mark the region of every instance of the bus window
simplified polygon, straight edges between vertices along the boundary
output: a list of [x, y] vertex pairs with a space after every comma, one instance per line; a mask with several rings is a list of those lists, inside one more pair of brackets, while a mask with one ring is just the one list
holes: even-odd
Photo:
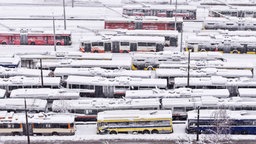
[[118, 41], [114, 41], [112, 42], [113, 46], [112, 52], [115, 53], [119, 53], [120, 49], [120, 42]]
[[129, 42], [121, 42], [121, 46], [129, 46]]
[[86, 43], [82, 44], [84, 45], [84, 51], [87, 52], [91, 52], [91, 47], [92, 47], [90, 43]]
[[143, 29], [143, 25], [142, 22], [135, 22], [135, 29]]
[[131, 43], [130, 46], [130, 51], [132, 52], [133, 51], [137, 51], [137, 44], [135, 43]]

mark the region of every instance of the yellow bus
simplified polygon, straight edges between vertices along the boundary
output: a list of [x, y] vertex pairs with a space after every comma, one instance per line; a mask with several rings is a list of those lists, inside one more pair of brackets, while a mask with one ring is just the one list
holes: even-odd
[[99, 112], [97, 116], [97, 134], [110, 134], [127, 133], [131, 133], [135, 134], [139, 133], [146, 134], [168, 134], [173, 132], [172, 121], [172, 111], [168, 110], [118, 110], [114, 111], [107, 111]]

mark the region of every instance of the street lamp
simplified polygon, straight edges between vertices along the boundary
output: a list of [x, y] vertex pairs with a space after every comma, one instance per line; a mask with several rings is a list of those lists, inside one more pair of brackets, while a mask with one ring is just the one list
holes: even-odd
[[65, 5], [65, 0], [63, 0], [63, 8], [64, 22], [64, 30], [66, 30], [66, 18]]
[[55, 26], [55, 19], [53, 15], [52, 19], [53, 17], [53, 30], [54, 44], [54, 50], [56, 53], [56, 39]]
[[175, 30], [177, 30], [177, 16], [176, 18], [177, 14], [177, 0], [176, 0], [175, 5]]

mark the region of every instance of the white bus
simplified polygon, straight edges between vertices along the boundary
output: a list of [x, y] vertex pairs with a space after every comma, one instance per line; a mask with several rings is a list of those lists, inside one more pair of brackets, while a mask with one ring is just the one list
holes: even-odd
[[61, 84], [61, 78], [59, 77], [43, 77], [43, 86], [42, 86], [42, 82], [41, 77], [28, 77], [20, 76], [16, 76], [14, 77], [4, 78], [0, 78], [0, 88], [7, 90], [7, 91], [9, 94], [12, 90], [20, 88], [38, 88], [42, 87], [46, 88], [52, 88], [57, 89], [55, 88], [60, 88]]
[[195, 20], [197, 16], [197, 8], [196, 6], [186, 5], [179, 5], [176, 10], [175, 5], [146, 5], [148, 6], [140, 5], [126, 5], [124, 6], [123, 7], [123, 15], [134, 16], [149, 16], [168, 17], [180, 17], [184, 19], [185, 20]]
[[40, 61], [40, 59], [43, 61], [53, 61], [51, 62], [57, 61], [63, 59], [83, 60], [112, 60], [112, 54], [110, 53], [86, 53], [76, 52], [60, 51], [56, 52], [52, 51], [50, 51], [41, 53], [40, 52], [36, 53], [32, 53], [28, 52], [24, 53], [15, 53], [20, 57], [21, 61], [21, 67], [34, 68], [35, 68], [36, 64]]
[[37, 99], [54, 100], [58, 99], [62, 100], [71, 99], [76, 99], [80, 98], [80, 96], [79, 92], [73, 90], [65, 89], [57, 89], [43, 88], [39, 88], [31, 89], [25, 88], [23, 89], [16, 89], [11, 92], [9, 97], [12, 98], [26, 98]]
[[126, 91], [125, 96], [125, 98], [139, 99], [156, 98], [185, 98], [202, 97], [211, 96], [219, 98], [226, 98], [230, 96], [228, 89], [200, 89], [182, 88], [177, 88], [179, 89], [163, 90], [159, 89], [145, 90], [130, 90]]
[[54, 71], [54, 76], [58, 77], [62, 77], [62, 79], [64, 79], [68, 77], [69, 75], [86, 76], [94, 76], [109, 77], [107, 78], [114, 77], [126, 76], [131, 77], [147, 78], [151, 78], [152, 74], [152, 72], [150, 71], [139, 70], [135, 71], [123, 69], [114, 69], [114, 70], [99, 68], [101, 67], [83, 68], [59, 68], [57, 67]]
[[236, 6], [232, 8], [231, 8], [228, 6], [213, 6], [215, 7], [210, 7], [209, 10], [209, 16], [212, 17], [222, 17], [222, 15], [229, 17], [247, 17], [256, 18], [256, 11], [254, 7], [244, 6]]
[[[0, 77], [6, 78], [15, 76], [19, 76], [34, 77], [40, 77], [41, 75], [41, 70], [37, 69], [19, 68], [21, 67], [13, 68], [7, 68], [0, 66]], [[42, 70], [42, 73], [43, 77], [47, 77], [51, 75], [51, 71], [49, 70]]]
[[78, 90], [82, 96], [106, 97], [117, 97], [124, 96], [126, 90], [135, 90], [146, 89], [159, 88], [163, 89], [167, 88], [167, 80], [163, 79], [140, 78], [122, 77], [108, 78], [100, 77], [96, 77], [76, 76], [70, 76], [65, 80], [65, 84], [64, 84], [66, 88]]
[[[109, 69], [116, 69], [120, 68], [127, 69], [131, 69], [132, 65], [131, 61], [129, 60], [82, 60], [62, 59], [64, 60], [52, 61], [43, 61], [42, 64], [42, 68], [45, 69], [56, 70], [54, 69], [58, 67], [61, 68], [84, 68], [99, 67]], [[40, 63], [38, 62], [35, 67], [37, 68], [41, 68]]]
[[[25, 106], [24, 99], [22, 98], [13, 99], [7, 98], [9, 99], [0, 99], [0, 110], [12, 111], [17, 112], [24, 112], [25, 110]], [[47, 105], [47, 101], [46, 100], [36, 99], [26, 99], [27, 109], [28, 111], [35, 112], [43, 112], [47, 111], [48, 107]]]
[[120, 111], [107, 111], [99, 112], [97, 116], [97, 133], [100, 134], [108, 134], [129, 133], [134, 133], [153, 134], [159, 134], [157, 133], [164, 134], [164, 133], [168, 134], [173, 132], [172, 121], [172, 111], [166, 110], [122, 110]]
[[[189, 87], [192, 88], [209, 88], [213, 89], [226, 88], [229, 90], [231, 96], [237, 96], [238, 94], [238, 88], [256, 88], [256, 80], [252, 78], [243, 78], [245, 77], [238, 78], [226, 78], [219, 76], [214, 76], [210, 77], [201, 77], [197, 78], [193, 77], [194, 78], [189, 78]], [[187, 78], [182, 78], [176, 77], [178, 78], [174, 78], [174, 88], [186, 87], [187, 85]]]
[[[166, 51], [162, 51], [164, 52], [148, 53], [132, 53], [131, 58], [132, 56], [132, 61], [133, 67], [131, 67], [135, 70], [136, 69], [151, 69], [158, 68], [160, 64], [179, 63], [177, 62], [187, 61], [188, 59], [188, 52], [178, 52]], [[216, 52], [199, 52], [197, 53], [191, 53], [190, 55], [190, 59], [192, 60], [199, 61], [203, 60], [208, 61], [213, 61], [218, 60], [225, 61], [224, 57], [223, 57], [222, 53]]]
[[100, 35], [104, 35], [109, 36], [114, 35], [118, 36], [122, 35], [131, 36], [157, 36], [164, 37], [165, 39], [165, 46], [170, 47], [177, 47], [178, 45], [178, 35], [179, 35], [178, 31], [172, 30], [134, 30], [118, 29], [114, 29], [108, 30], [110, 29], [106, 29], [99, 32]]
[[0, 135], [28, 135], [26, 134], [33, 135], [74, 135], [75, 133], [74, 117], [73, 115], [61, 114], [48, 114], [46, 113], [28, 114], [28, 128], [25, 120], [26, 118], [24, 113], [17, 113], [2, 111], [0, 111], [0, 117], [1, 115], [0, 124]]
[[97, 98], [85, 98], [87, 99], [67, 100], [54, 100], [52, 106], [52, 111], [55, 112], [69, 112], [75, 114], [76, 118], [76, 121], [96, 121], [97, 119], [96, 117], [98, 112], [100, 112], [106, 110], [129, 110], [134, 109], [134, 110], [138, 109], [145, 110], [155, 110], [159, 109], [160, 104], [159, 99], [125, 99]]
[[81, 39], [80, 46], [80, 51], [85, 52], [102, 53], [107, 52], [118, 53], [139, 52], [149, 52], [162, 51], [164, 50], [165, 38], [162, 36], [153, 36], [155, 37], [149, 36], [135, 36], [122, 35], [118, 36], [111, 36], [107, 38], [100, 36], [90, 36], [92, 37], [87, 36]]

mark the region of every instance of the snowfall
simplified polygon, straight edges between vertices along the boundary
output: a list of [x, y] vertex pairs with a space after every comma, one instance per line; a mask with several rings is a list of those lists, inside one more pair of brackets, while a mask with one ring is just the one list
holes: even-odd
[[[94, 35], [94, 33], [88, 30], [76, 28], [78, 26], [82, 26], [94, 30], [100, 30], [104, 28], [103, 18], [121, 17], [120, 13], [122, 12], [122, 5], [121, 0], [96, 0], [96, 3], [92, 0], [74, 0], [81, 2], [79, 6], [71, 7], [71, 0], [67, 0], [66, 12], [67, 22], [67, 30], [72, 31], [72, 46], [57, 46], [57, 51], [79, 51], [79, 39], [83, 37], [83, 36]], [[62, 0], [14, 0], [8, 1], [4, 0], [0, 0], [0, 31], [8, 31], [8, 29], [23, 29], [46, 30], [53, 30], [53, 20], [8, 20], [5, 18], [52, 18], [53, 16], [57, 19], [63, 17], [63, 9], [62, 5], [53, 5], [62, 2]], [[76, 126], [77, 130], [75, 136], [30, 136], [32, 142], [43, 141], [43, 142], [62, 141], [82, 141], [95, 140], [99, 141], [104, 140], [114, 140], [112, 139], [121, 140], [157, 140], [162, 141], [167, 140], [174, 141], [178, 141], [182, 139], [187, 140], [195, 140], [196, 135], [185, 134], [185, 124], [174, 124], [174, 133], [172, 134], [145, 135], [139, 134], [135, 135], [131, 134], [129, 135], [125, 134], [117, 135], [96, 135], [96, 125], [93, 123], [81, 123]], [[11, 55], [15, 53], [26, 52], [39, 52], [54, 51], [54, 46], [16, 46], [0, 45], [0, 55]], [[256, 55], [236, 55], [224, 54], [224, 56], [229, 61], [248, 63], [252, 62], [256, 67]], [[198, 22], [184, 22], [184, 39], [193, 36], [193, 32], [202, 29], [202, 23]], [[0, 137], [0, 142], [5, 142], [26, 141], [26, 136], [16, 136], [14, 137], [10, 136]], [[249, 140], [256, 141], [256, 136], [240, 135], [233, 135], [230, 137], [234, 140]], [[199, 8], [197, 12], [199, 20], [203, 20], [208, 14], [207, 8]], [[114, 60], [126, 59], [129, 60], [130, 58], [129, 54], [114, 54]], [[56, 20], [56, 30], [63, 30], [63, 20]], [[72, 18], [89, 19], [91, 20], [72, 20]], [[113, 10], [105, 7], [103, 5], [111, 6]], [[38, 4], [36, 5], [24, 5], [24, 3], [31, 4]], [[87, 4], [87, 6], [81, 6], [81, 4]], [[174, 49], [179, 51], [179, 47]], [[46, 6], [47, 3], [52, 6]], [[199, 136], [203, 138], [208, 136]]]

